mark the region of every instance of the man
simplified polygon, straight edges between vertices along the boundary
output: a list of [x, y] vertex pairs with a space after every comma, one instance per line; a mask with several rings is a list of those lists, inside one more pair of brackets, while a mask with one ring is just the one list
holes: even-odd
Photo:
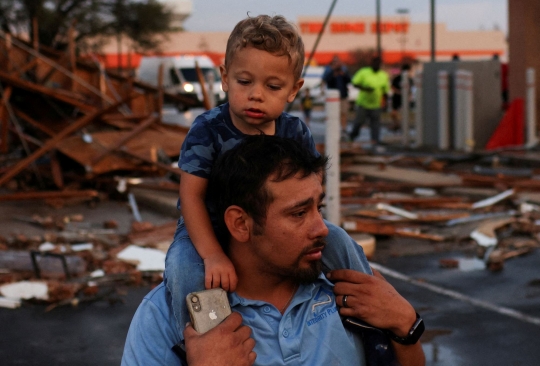
[[333, 58], [330, 64], [326, 68], [322, 78], [323, 85], [326, 85], [326, 88], [331, 89], [337, 89], [340, 94], [340, 120], [342, 133], [346, 132], [347, 122], [347, 117], [349, 108], [348, 95], [348, 85], [351, 81], [347, 68], [343, 64], [337, 55], [333, 57]]
[[371, 62], [371, 66], [362, 68], [356, 72], [352, 79], [352, 84], [360, 90], [356, 101], [357, 111], [350, 137], [354, 141], [359, 134], [361, 126], [369, 119], [370, 123], [371, 137], [371, 143], [376, 146], [380, 141], [380, 120], [382, 109], [385, 105], [387, 96], [389, 89], [389, 77], [387, 73], [381, 69], [381, 63], [382, 61], [380, 57], [374, 57]]
[[[418, 319], [411, 305], [403, 298], [379, 275], [372, 276], [366, 260], [366, 274], [349, 270], [335, 270], [328, 274], [334, 285], [321, 272], [321, 259], [328, 231], [321, 217], [324, 195], [322, 180], [327, 158], [314, 156], [294, 141], [274, 136], [249, 136], [234, 149], [224, 154], [213, 169], [208, 191], [220, 218], [218, 237], [238, 274], [237, 291], [228, 295], [234, 313], [215, 328], [204, 334], [198, 333], [189, 325], [182, 334], [176, 327], [169, 294], [162, 284], [147, 296], [135, 314], [128, 334], [122, 364], [127, 365], [173, 365], [181, 362], [170, 349], [184, 338], [188, 365], [284, 365], [365, 365], [364, 351], [360, 337], [344, 328], [339, 315], [355, 317], [393, 333], [395, 337], [405, 337]], [[420, 343], [404, 345], [391, 341], [398, 360], [404, 366], [426, 364]]]

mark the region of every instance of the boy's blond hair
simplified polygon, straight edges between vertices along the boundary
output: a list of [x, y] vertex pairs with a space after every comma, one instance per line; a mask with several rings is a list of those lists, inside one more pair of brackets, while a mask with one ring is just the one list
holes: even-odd
[[287, 56], [293, 69], [293, 74], [296, 80], [300, 79], [303, 67], [305, 54], [303, 42], [295, 25], [289, 22], [282, 16], [278, 15], [271, 17], [267, 15], [261, 15], [254, 17], [249, 17], [239, 22], [235, 27], [230, 35], [227, 43], [225, 59], [225, 68], [228, 69], [237, 51], [243, 48], [250, 46], [260, 50], [266, 51], [274, 55], [281, 56]]

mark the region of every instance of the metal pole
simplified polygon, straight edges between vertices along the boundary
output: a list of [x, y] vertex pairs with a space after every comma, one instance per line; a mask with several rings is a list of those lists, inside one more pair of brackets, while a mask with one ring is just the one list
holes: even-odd
[[382, 57], [381, 36], [381, 9], [380, 0], [376, 0], [376, 24], [377, 44], [377, 53], [379, 57]]
[[431, 0], [431, 62], [435, 62], [435, 54], [436, 50], [435, 39], [436, 34], [435, 33], [435, 20], [436, 22], [435, 15], [435, 0]]
[[536, 97], [535, 68], [528, 68], [526, 71], [526, 80], [527, 84], [526, 101], [526, 143], [528, 147], [532, 147], [538, 143], [537, 129], [536, 124]]
[[448, 92], [448, 72], [444, 70], [440, 70], [438, 73], [438, 130], [439, 128], [438, 145], [439, 149], [443, 150], [447, 150], [449, 147], [449, 133]]
[[409, 78], [409, 74], [406, 70], [401, 73], [401, 83], [402, 105], [401, 113], [402, 115], [402, 142], [405, 148], [409, 147], [409, 93], [410, 87]]
[[341, 226], [340, 201], [340, 120], [340, 98], [339, 91], [334, 89], [329, 89], [326, 93], [326, 124], [325, 151], [326, 155], [330, 157], [330, 165], [327, 171], [326, 184], [326, 216], [327, 220], [338, 226]]

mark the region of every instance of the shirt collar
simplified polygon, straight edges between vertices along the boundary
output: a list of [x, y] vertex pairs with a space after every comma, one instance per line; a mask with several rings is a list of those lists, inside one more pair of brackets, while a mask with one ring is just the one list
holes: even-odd
[[[315, 291], [322, 285], [326, 285], [330, 287], [334, 286], [326, 277], [321, 271], [317, 279], [312, 283], [305, 285], [300, 285], [293, 298], [289, 307], [290, 308], [295, 305], [303, 302], [311, 300], [315, 294]], [[260, 300], [250, 299], [242, 297], [235, 292], [228, 294], [231, 307], [240, 306], [261, 306], [268, 305], [268, 303], [264, 301]]]

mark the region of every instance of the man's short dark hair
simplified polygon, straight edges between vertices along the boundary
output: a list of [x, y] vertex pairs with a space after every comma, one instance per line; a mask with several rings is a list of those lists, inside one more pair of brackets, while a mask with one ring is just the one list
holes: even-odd
[[225, 226], [223, 217], [227, 208], [233, 205], [237, 205], [253, 218], [256, 225], [262, 230], [265, 224], [267, 209], [273, 199], [272, 195], [266, 188], [265, 183], [270, 178], [275, 182], [279, 182], [300, 174], [300, 177], [306, 177], [312, 174], [323, 174], [329, 158], [322, 156], [316, 156], [310, 151], [294, 140], [275, 136], [261, 135], [252, 135], [246, 137], [241, 143], [221, 156], [216, 162], [212, 170], [209, 181], [208, 192], [209, 201], [213, 204], [218, 217], [218, 237], [222, 245], [226, 248], [229, 240], [229, 233]]

